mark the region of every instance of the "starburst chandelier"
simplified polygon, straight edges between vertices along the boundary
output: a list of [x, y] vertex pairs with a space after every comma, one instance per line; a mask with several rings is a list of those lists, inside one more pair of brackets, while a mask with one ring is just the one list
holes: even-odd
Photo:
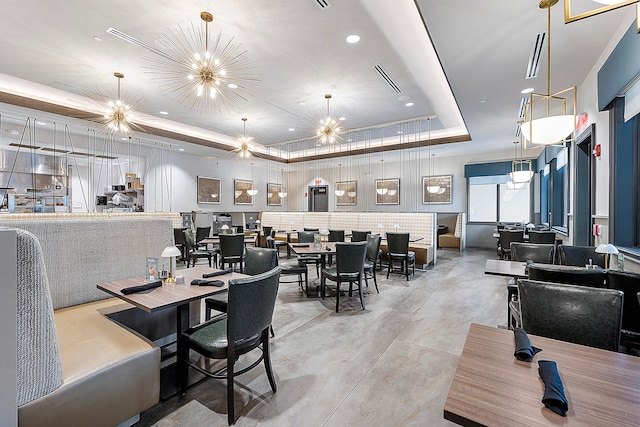
[[251, 138], [247, 137], [246, 132], [246, 123], [248, 119], [243, 117], [242, 119], [243, 123], [243, 136], [238, 139], [238, 143], [236, 149], [233, 151], [236, 152], [238, 157], [248, 159], [252, 157], [252, 151], [253, 147], [251, 143]]
[[237, 110], [246, 102], [249, 95], [253, 92], [252, 87], [258, 80], [251, 75], [258, 67], [247, 59], [245, 50], [233, 43], [233, 38], [224, 43], [221, 31], [211, 44], [209, 25], [213, 20], [213, 15], [208, 12], [201, 12], [200, 16], [205, 25], [197, 27], [192, 24], [186, 31], [180, 27], [175, 31], [171, 31], [161, 39], [167, 48], [167, 53], [154, 58], [148, 58], [152, 61], [151, 72], [156, 74], [156, 78], [162, 81], [161, 90], [176, 99], [179, 103], [200, 111], [216, 111], [221, 114], [223, 108], [228, 112]]
[[114, 75], [117, 79], [117, 95], [115, 100], [109, 100], [107, 103], [107, 111], [104, 115], [105, 122], [109, 129], [110, 133], [120, 132], [123, 133], [130, 133], [130, 115], [131, 106], [122, 100], [121, 91], [121, 79], [124, 78], [124, 74], [115, 71]]
[[317, 129], [317, 136], [321, 144], [332, 144], [338, 140], [341, 131], [338, 120], [331, 117], [330, 110], [330, 100], [332, 96], [331, 94], [326, 94], [325, 98], [327, 101], [327, 115], [320, 120], [320, 124]]

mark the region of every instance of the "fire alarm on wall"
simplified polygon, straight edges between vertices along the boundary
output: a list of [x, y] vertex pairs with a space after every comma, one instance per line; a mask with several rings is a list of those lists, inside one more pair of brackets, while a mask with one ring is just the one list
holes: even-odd
[[601, 146], [600, 144], [596, 144], [592, 152], [593, 156], [596, 157], [600, 157], [601, 153]]

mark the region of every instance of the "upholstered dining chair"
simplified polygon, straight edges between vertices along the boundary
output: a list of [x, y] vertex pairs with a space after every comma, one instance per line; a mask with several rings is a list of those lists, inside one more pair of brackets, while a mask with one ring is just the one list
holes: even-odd
[[529, 243], [536, 244], [555, 244], [556, 236], [556, 231], [547, 231], [529, 230], [527, 234], [528, 234], [528, 239]]
[[[271, 270], [278, 265], [278, 257], [275, 249], [247, 247], [245, 253], [245, 263], [244, 274], [251, 275], [257, 275]], [[205, 299], [205, 319], [208, 320], [212, 317], [212, 310], [226, 313], [228, 304], [228, 292], [221, 292]]]
[[224, 269], [227, 263], [231, 269], [235, 264], [239, 264], [239, 269], [242, 274], [244, 272], [243, 267], [245, 245], [244, 244], [244, 234], [219, 234], [220, 244], [220, 264], [222, 269]]
[[181, 252], [181, 259], [184, 263], [188, 259], [186, 255], [186, 245], [184, 231], [187, 229], [184, 227], [178, 227], [173, 229], [174, 235], [174, 244]]
[[528, 278], [534, 280], [558, 283], [569, 284], [591, 287], [604, 288], [606, 285], [607, 273], [604, 269], [589, 270], [582, 268], [577, 268], [574, 270], [564, 269], [560, 266], [545, 265], [539, 264], [532, 264], [527, 267]]
[[353, 284], [357, 283], [361, 305], [363, 310], [365, 309], [364, 296], [362, 286], [363, 270], [367, 246], [367, 242], [349, 242], [351, 243], [338, 242], [336, 245], [336, 262], [335, 267], [329, 267], [323, 268], [321, 278], [321, 293], [323, 300], [326, 295], [326, 279], [336, 282], [336, 313], [339, 309], [340, 285], [344, 282], [349, 283], [349, 296], [352, 296]]
[[368, 287], [368, 279], [371, 278], [373, 279], [374, 283], [377, 293], [379, 293], [377, 282], [376, 271], [376, 265], [379, 259], [380, 251], [381, 236], [377, 234], [369, 234], [366, 241], [367, 245], [364, 267], [363, 267], [365, 282]]
[[[297, 276], [297, 282], [301, 290], [308, 295], [308, 269], [306, 264], [300, 264], [296, 258], [295, 262], [286, 261], [282, 264], [277, 263], [281, 269], [280, 283], [289, 283], [292, 281], [285, 281], [281, 278], [284, 276], [293, 275]], [[266, 247], [275, 250], [275, 239], [270, 236], [266, 238]]]
[[605, 265], [604, 254], [595, 252], [595, 246], [584, 246], [560, 245], [557, 247], [559, 264], [566, 265], [579, 266], [583, 267], [591, 262], [594, 265], [604, 268]]
[[511, 251], [511, 260], [524, 262], [528, 261], [532, 261], [535, 263], [554, 264], [555, 256], [555, 245], [551, 244], [540, 244], [524, 243], [512, 242], [510, 247]]
[[518, 281], [519, 300], [522, 319], [522, 326], [528, 333], [603, 349], [613, 351], [618, 351], [620, 341], [623, 307], [623, 292], [617, 290], [596, 288], [556, 283], [543, 282], [524, 279]]
[[368, 233], [369, 234], [371, 234], [371, 231], [360, 231], [352, 230], [351, 233], [351, 237], [350, 242], [355, 242], [366, 241]]
[[288, 245], [288, 242], [280, 240], [275, 239], [276, 230], [272, 229], [269, 236], [274, 239], [274, 248], [278, 251], [278, 255], [280, 252], [280, 248], [284, 247], [286, 249]]
[[198, 249], [195, 241], [195, 237], [193, 233], [190, 229], [184, 230], [185, 243], [186, 251], [185, 250], [187, 267], [188, 269], [191, 265], [195, 266], [196, 260], [206, 258], [209, 264], [209, 267], [212, 267], [212, 259], [214, 254], [208, 251]]
[[[409, 250], [409, 233], [395, 233], [387, 232], [387, 246], [388, 266], [387, 277], [388, 279], [391, 272], [399, 272], [405, 274], [408, 282], [409, 279], [409, 268], [412, 267], [413, 274], [415, 274], [415, 252]], [[394, 262], [399, 262], [400, 266], [399, 269], [394, 270]]]
[[[271, 364], [269, 328], [272, 322], [279, 281], [280, 269], [276, 267], [268, 272], [245, 278], [228, 280], [228, 310], [226, 315], [217, 317], [180, 333], [182, 347], [179, 370], [181, 390], [182, 394], [186, 393], [189, 367], [207, 376], [227, 380], [227, 408], [229, 425], [235, 424], [234, 386], [235, 378], [259, 365], [263, 361], [271, 389], [275, 393], [277, 389]], [[216, 371], [206, 369], [207, 365], [192, 361], [190, 356], [191, 350], [206, 358], [226, 360], [226, 366]], [[255, 349], [259, 349], [262, 354], [252, 363], [236, 372], [235, 365], [240, 356]]]
[[[316, 267], [316, 271], [317, 277], [320, 277], [320, 266], [322, 263], [322, 257], [325, 255], [315, 254], [305, 254], [301, 255], [298, 255], [297, 259], [300, 264], [306, 264], [304, 265], [314, 264]], [[312, 231], [302, 231], [298, 233], [298, 243], [303, 243], [314, 244], [314, 237], [316, 233]]]
[[[327, 237], [327, 241], [330, 242], [344, 242], [345, 240], [345, 231], [343, 230], [328, 230], [329, 233]], [[328, 265], [331, 265], [333, 262], [333, 255], [329, 253], [328, 260]]]
[[510, 259], [511, 255], [511, 242], [524, 242], [524, 229], [508, 229], [504, 228], [506, 229], [499, 230], [498, 253], [500, 259]]
[[628, 349], [635, 348], [640, 348], [640, 304], [636, 296], [640, 290], [640, 274], [629, 272], [623, 272], [612, 270], [608, 270], [607, 275], [607, 288], [612, 289], [619, 290], [624, 293], [624, 299], [621, 334], [621, 344]]

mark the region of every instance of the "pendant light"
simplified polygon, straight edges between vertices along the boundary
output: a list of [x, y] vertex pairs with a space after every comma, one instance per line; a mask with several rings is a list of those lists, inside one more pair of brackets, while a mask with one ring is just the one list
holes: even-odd
[[131, 106], [123, 101], [121, 94], [121, 80], [125, 75], [119, 72], [115, 72], [114, 75], [117, 79], [117, 96], [115, 101], [110, 100], [107, 104], [108, 108], [104, 116], [107, 125], [110, 133], [120, 132], [123, 133], [128, 133], [130, 130], [130, 112]]
[[246, 136], [246, 123], [248, 119], [245, 117], [242, 118], [243, 124], [243, 136], [239, 140], [236, 149], [233, 151], [236, 152], [238, 157], [243, 158], [247, 158], [247, 159], [252, 157], [252, 153], [251, 151], [253, 147], [250, 142], [252, 140]]
[[512, 162], [512, 171], [507, 174], [507, 182], [511, 181], [514, 184], [522, 184], [523, 187], [526, 183], [530, 182], [534, 174], [532, 169], [531, 160], [522, 160], [522, 146], [520, 152], [520, 156], [518, 159], [518, 141], [514, 141], [514, 153], [515, 151], [514, 159]]
[[[551, 40], [550, 36], [551, 24], [551, 7], [557, 4], [558, 0], [541, 0], [538, 6], [542, 9], [547, 9], [547, 90], [546, 94], [531, 93], [524, 109], [524, 121], [520, 127], [525, 143], [525, 150], [527, 141], [535, 145], [550, 145], [563, 143], [570, 134], [570, 140], [575, 139], [576, 127], [576, 85], [566, 89], [551, 94]], [[534, 118], [534, 109], [535, 105], [544, 105], [545, 113], [538, 118]], [[573, 108], [568, 110], [568, 105]]]
[[320, 124], [317, 129], [317, 136], [320, 144], [333, 144], [338, 139], [341, 130], [339, 124], [339, 120], [331, 117], [330, 108], [330, 100], [333, 96], [330, 94], [325, 94], [325, 98], [327, 102], [327, 113], [325, 117], [320, 120]]
[[255, 188], [254, 175], [254, 162], [251, 162], [251, 172], [252, 188], [246, 191], [252, 197], [258, 194], [258, 190]]

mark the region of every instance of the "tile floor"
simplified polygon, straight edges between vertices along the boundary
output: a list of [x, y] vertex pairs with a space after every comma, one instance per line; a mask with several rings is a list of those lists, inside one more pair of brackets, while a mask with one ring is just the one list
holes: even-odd
[[[394, 275], [387, 281], [386, 272], [379, 275], [379, 295], [371, 285], [366, 294], [366, 311], [362, 311], [357, 296], [341, 298], [340, 312], [335, 314], [335, 299], [306, 298], [294, 283], [281, 285], [274, 315], [275, 337], [272, 342], [272, 362], [278, 388], [277, 394], [272, 393], [262, 366], [238, 378], [235, 389], [236, 425], [311, 426], [439, 426], [454, 425], [443, 419], [443, 405], [471, 322], [495, 326], [506, 324], [506, 278], [483, 274], [485, 259], [495, 256], [495, 251], [469, 249], [462, 253], [452, 250], [439, 250], [437, 265], [427, 270], [417, 270], [408, 282], [400, 275]], [[210, 379], [189, 390], [185, 397], [174, 397], [144, 412], [137, 426], [227, 426], [225, 382]]]

